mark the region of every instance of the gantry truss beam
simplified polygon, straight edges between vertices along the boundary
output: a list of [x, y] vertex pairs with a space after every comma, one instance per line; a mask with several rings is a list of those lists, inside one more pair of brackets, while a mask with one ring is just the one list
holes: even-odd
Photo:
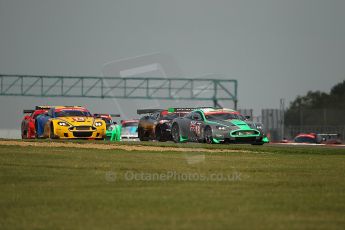
[[148, 99], [177, 100], [206, 100], [213, 101], [214, 106], [219, 106], [218, 101], [233, 101], [235, 109], [237, 106], [237, 89], [238, 85], [237, 80], [217, 79], [206, 79], [202, 78], [198, 79], [190, 78], [160, 78], [138, 77], [128, 77], [124, 78], [118, 77], [101, 77], [79, 76], [40, 76], [18, 75], [0, 75], [0, 96], [23, 96], [46, 97], [77, 97], [100, 98]]

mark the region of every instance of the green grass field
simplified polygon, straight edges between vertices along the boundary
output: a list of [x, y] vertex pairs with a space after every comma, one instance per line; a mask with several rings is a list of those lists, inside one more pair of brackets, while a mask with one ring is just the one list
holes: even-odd
[[[235, 145], [217, 145], [216, 148], [230, 148], [239, 151], [231, 153], [214, 153], [154, 152], [66, 148], [4, 146], [0, 146], [0, 229], [345, 229], [345, 149], [307, 147], [283, 147]], [[172, 143], [149, 143], [143, 145], [176, 146]], [[183, 145], [188, 148], [199, 147], [215, 148], [199, 144]]]

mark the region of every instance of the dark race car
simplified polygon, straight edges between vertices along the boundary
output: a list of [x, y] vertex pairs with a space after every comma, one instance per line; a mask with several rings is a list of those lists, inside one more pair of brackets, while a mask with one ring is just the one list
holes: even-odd
[[172, 123], [171, 133], [172, 137], [175, 142], [184, 142], [188, 141], [212, 143], [219, 143], [223, 142], [234, 143], [248, 143], [257, 145], [261, 145], [268, 142], [268, 139], [263, 132], [263, 125], [260, 123], [256, 123], [249, 120], [238, 112], [230, 109], [222, 109], [204, 108], [202, 109], [197, 109], [182, 117], [175, 118]]
[[147, 109], [137, 110], [138, 115], [148, 114], [140, 118], [138, 126], [138, 136], [141, 141], [156, 140], [161, 141], [165, 141], [172, 140], [171, 132], [171, 128], [172, 120], [178, 117], [183, 117], [191, 111], [196, 108], [171, 108], [167, 109]]
[[22, 121], [21, 126], [21, 135], [22, 139], [32, 139], [36, 138], [36, 118], [41, 115], [47, 113], [50, 107], [48, 106], [36, 106], [35, 110], [24, 110], [23, 112], [25, 115]]

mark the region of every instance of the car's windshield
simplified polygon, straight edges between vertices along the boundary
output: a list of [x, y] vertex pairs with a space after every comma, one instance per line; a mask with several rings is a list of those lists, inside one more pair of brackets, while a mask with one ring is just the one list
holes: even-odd
[[208, 120], [230, 120], [235, 119], [242, 120], [246, 120], [246, 119], [243, 115], [239, 114], [231, 113], [214, 113], [210, 114], [206, 114], [205, 117]]
[[89, 111], [85, 110], [58, 110], [60, 111], [56, 111], [55, 114], [56, 117], [76, 117], [80, 116], [85, 117], [90, 117], [92, 116]]
[[137, 127], [138, 126], [138, 122], [125, 122], [127, 123], [123, 123], [122, 126], [123, 127]]

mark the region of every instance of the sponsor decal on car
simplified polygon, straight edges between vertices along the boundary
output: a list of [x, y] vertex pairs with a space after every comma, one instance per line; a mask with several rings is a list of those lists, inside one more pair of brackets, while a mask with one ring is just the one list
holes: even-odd
[[73, 117], [72, 119], [77, 122], [81, 122], [85, 121], [85, 118], [83, 117]]

